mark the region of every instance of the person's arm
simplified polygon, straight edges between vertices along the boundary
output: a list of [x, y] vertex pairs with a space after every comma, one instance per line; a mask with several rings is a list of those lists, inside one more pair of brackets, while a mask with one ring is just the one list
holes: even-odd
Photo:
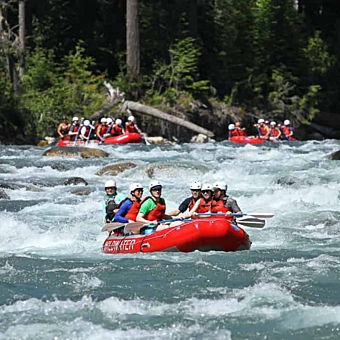
[[99, 125], [98, 126], [96, 130], [96, 133], [95, 133], [98, 138], [102, 141], [104, 141], [104, 140], [100, 134], [101, 128], [102, 128], [101, 124]]
[[199, 199], [195, 204], [194, 206], [188, 213], [184, 214], [183, 218], [184, 217], [185, 218], [192, 217], [198, 208], [200, 204], [200, 200], [202, 199]]
[[151, 198], [147, 200], [141, 205], [139, 212], [137, 216], [136, 221], [140, 222], [144, 222], [147, 224], [153, 223], [154, 224], [158, 224], [158, 221], [150, 221], [144, 218], [146, 214], [152, 210], [152, 200]]
[[278, 130], [278, 135], [276, 137], [277, 140], [281, 135], [281, 133], [280, 129], [276, 128], [277, 132]]
[[142, 132], [139, 128], [136, 123], [134, 124], [137, 131], [141, 136], [142, 134]]
[[57, 131], [57, 132], [62, 139], [64, 136], [61, 132], [61, 130], [62, 124], [59, 124]]
[[238, 213], [242, 214], [242, 212], [235, 199], [228, 197], [227, 202], [227, 207], [230, 208], [230, 209], [232, 213], [237, 213], [238, 215]]
[[133, 203], [132, 201], [128, 200], [126, 200], [121, 206], [116, 214], [114, 218], [114, 222], [127, 223], [131, 222], [130, 221], [130, 220], [124, 217], [127, 214], [131, 207]]
[[81, 128], [80, 135], [81, 133], [81, 138], [84, 139], [89, 139], [89, 138], [85, 136], [86, 130], [87, 130], [86, 126], [84, 126]]
[[190, 202], [191, 198], [190, 197], [186, 199], [179, 205], [178, 209], [177, 209], [173, 211], [168, 214], [170, 216], [177, 216], [181, 213], [184, 213], [189, 207]]

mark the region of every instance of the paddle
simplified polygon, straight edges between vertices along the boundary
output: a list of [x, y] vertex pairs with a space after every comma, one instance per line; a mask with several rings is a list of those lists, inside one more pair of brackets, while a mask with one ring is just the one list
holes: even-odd
[[114, 230], [118, 229], [125, 226], [125, 224], [123, 223], [116, 222], [112, 223], [106, 223], [101, 230], [101, 232], [110, 232]]
[[263, 220], [258, 219], [258, 221], [245, 221], [247, 220], [241, 221], [237, 220], [237, 225], [244, 227], [261, 228], [263, 228], [265, 225], [265, 221]]

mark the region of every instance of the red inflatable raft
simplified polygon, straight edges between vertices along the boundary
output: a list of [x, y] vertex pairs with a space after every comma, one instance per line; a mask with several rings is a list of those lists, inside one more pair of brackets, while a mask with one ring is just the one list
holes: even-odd
[[224, 219], [212, 218], [205, 218], [184, 222], [180, 225], [161, 230], [148, 235], [135, 235], [123, 236], [112, 234], [106, 239], [103, 245], [103, 252], [110, 254], [133, 253], [143, 252], [147, 253], [161, 251], [188, 252], [197, 250], [204, 251], [209, 251], [213, 250], [225, 252], [250, 249], [251, 243], [247, 234], [244, 230]]
[[[137, 133], [126, 133], [118, 136], [110, 137], [106, 138], [103, 143], [106, 144], [118, 144], [135, 143], [139, 143], [143, 142], [141, 136]], [[61, 139], [58, 143], [58, 146], [67, 146], [84, 145], [99, 144], [99, 140], [91, 140], [87, 142], [81, 140], [73, 141]]]
[[265, 142], [265, 141], [259, 138], [251, 138], [244, 136], [233, 136], [235, 137], [230, 137], [229, 140], [230, 141], [238, 143], [258, 144], [261, 144]]

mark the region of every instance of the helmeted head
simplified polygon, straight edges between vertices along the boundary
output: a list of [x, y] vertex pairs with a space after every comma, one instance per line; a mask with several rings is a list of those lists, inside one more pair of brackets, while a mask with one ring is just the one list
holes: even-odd
[[128, 117], [128, 121], [133, 122], [135, 121], [135, 117], [131, 115]]
[[116, 193], [116, 182], [113, 180], [109, 180], [105, 182], [105, 190], [108, 195], [111, 195]]
[[122, 124], [122, 120], [120, 119], [116, 119], [115, 124], [117, 125], [121, 125]]
[[151, 181], [149, 185], [149, 190], [152, 196], [160, 197], [161, 195], [162, 186], [160, 182], [156, 180], [152, 181]]
[[210, 199], [212, 196], [213, 192], [213, 188], [211, 184], [205, 183], [202, 186], [201, 190], [202, 196], [206, 199]]
[[72, 123], [73, 122], [79, 121], [79, 118], [76, 116], [75, 115], [72, 119]]
[[217, 182], [215, 182], [213, 186], [214, 191], [214, 195], [216, 199], [222, 198], [225, 194], [227, 190], [227, 184], [225, 182], [221, 181]]
[[106, 118], [102, 117], [104, 118], [101, 118], [100, 122], [101, 124], [105, 124], [107, 122]]
[[235, 125], [233, 124], [229, 124], [228, 128], [229, 130], [230, 131], [235, 129]]
[[137, 196], [139, 198], [142, 196], [143, 192], [143, 188], [142, 184], [138, 183], [133, 183], [131, 184], [130, 185], [130, 192], [133, 196]]
[[290, 125], [290, 121], [287, 119], [285, 120], [284, 121], [284, 125], [286, 126]]
[[111, 119], [110, 117], [106, 119], [106, 123], [109, 124], [111, 124], [113, 122], [112, 117]]
[[269, 124], [273, 127], [277, 126], [276, 125], [276, 122], [274, 121], [273, 121]]
[[190, 184], [190, 189], [192, 193], [192, 195], [196, 200], [199, 196], [200, 198], [201, 193], [201, 189], [202, 185], [200, 181], [195, 181]]
[[269, 120], [266, 120], [264, 123], [267, 125], [269, 125], [270, 121], [269, 123]]
[[89, 120], [85, 120], [84, 122], [84, 126], [89, 126], [90, 125], [90, 121]]
[[258, 124], [263, 124], [264, 123], [264, 119], [260, 118], [262, 119], [258, 119]]

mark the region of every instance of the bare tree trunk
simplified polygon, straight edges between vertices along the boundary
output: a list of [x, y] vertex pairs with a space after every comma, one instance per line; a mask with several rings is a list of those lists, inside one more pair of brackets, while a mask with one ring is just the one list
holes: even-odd
[[19, 19], [19, 73], [20, 77], [24, 76], [25, 72], [25, 54], [26, 50], [25, 45], [25, 30], [26, 32], [25, 23], [25, 1], [21, 0], [20, 2], [19, 0], [19, 16], [18, 21]]
[[131, 109], [129, 110], [135, 111], [164, 120], [169, 122], [186, 128], [200, 134], [203, 134], [209, 137], [213, 137], [214, 133], [208, 130], [188, 121], [178, 117], [170, 115], [152, 107], [144, 105], [140, 103], [131, 101], [125, 101], [124, 105], [121, 110]]
[[127, 65], [131, 72], [134, 79], [138, 78], [140, 71], [140, 53], [139, 30], [138, 7], [138, 0], [126, 0], [126, 35], [127, 55], [126, 59]]

